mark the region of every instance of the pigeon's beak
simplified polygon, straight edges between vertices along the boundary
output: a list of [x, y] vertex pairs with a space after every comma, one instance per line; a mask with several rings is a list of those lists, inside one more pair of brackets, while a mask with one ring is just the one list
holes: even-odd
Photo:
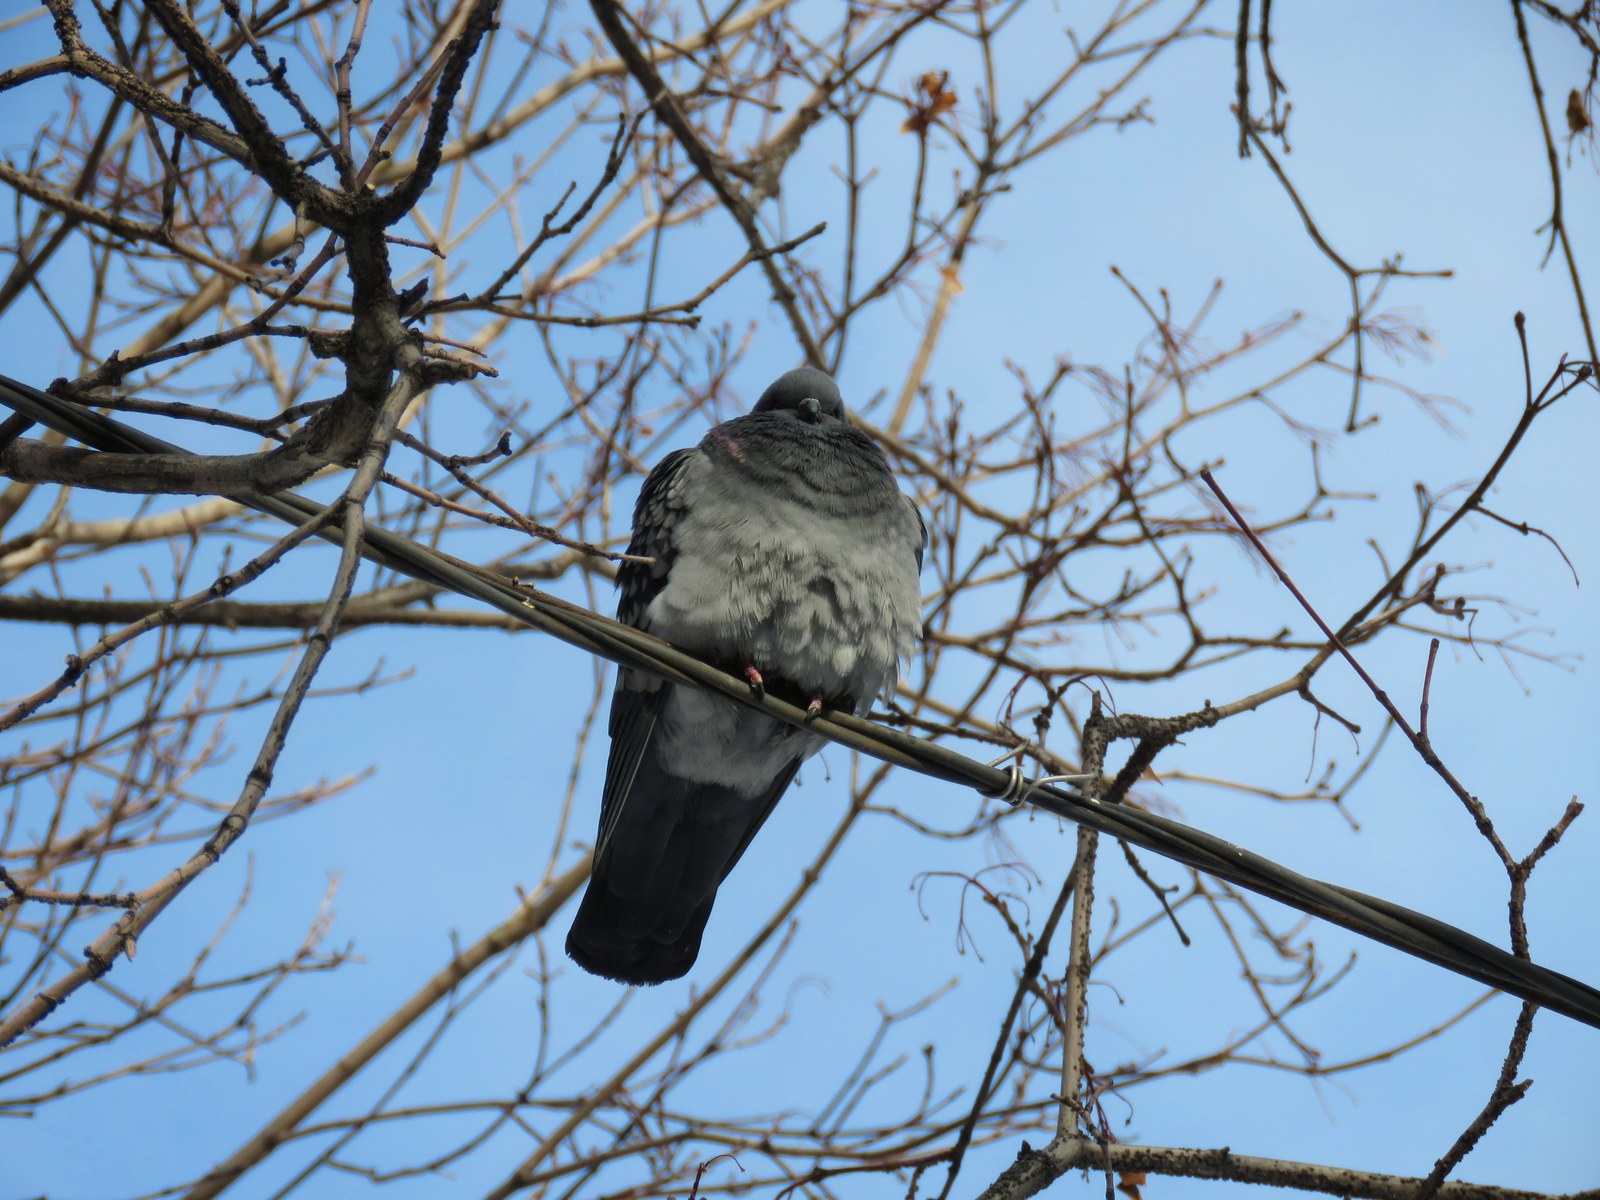
[[819, 400], [813, 397], [807, 397], [801, 401], [798, 407], [803, 419], [809, 423], [819, 423], [821, 416]]

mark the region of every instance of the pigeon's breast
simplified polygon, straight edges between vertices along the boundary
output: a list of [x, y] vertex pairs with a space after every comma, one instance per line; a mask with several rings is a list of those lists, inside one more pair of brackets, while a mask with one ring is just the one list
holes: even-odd
[[917, 516], [882, 464], [839, 457], [822, 442], [777, 468], [757, 455], [702, 458], [689, 465], [683, 479], [684, 501], [673, 535], [675, 561], [669, 579], [645, 610], [644, 627], [686, 648], [738, 666], [748, 665], [811, 696], [834, 702], [848, 695], [861, 710], [895, 678], [897, 658], [913, 649], [921, 630], [920, 598], [916, 552], [922, 541]]

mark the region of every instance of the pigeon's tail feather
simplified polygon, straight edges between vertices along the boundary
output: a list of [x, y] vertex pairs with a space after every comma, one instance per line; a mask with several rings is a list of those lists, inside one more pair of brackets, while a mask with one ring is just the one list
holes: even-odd
[[680, 978], [688, 973], [697, 958], [702, 935], [713, 904], [709, 900], [698, 907], [675, 937], [659, 940], [649, 934], [635, 936], [640, 910], [630, 902], [619, 899], [592, 882], [566, 940], [567, 954], [585, 971], [629, 985], [653, 985]]
[[726, 787], [686, 780], [658, 770], [640, 771], [625, 801], [626, 819], [618, 821], [600, 853], [566, 943], [567, 954], [585, 970], [627, 984], [655, 984], [682, 977], [693, 966], [718, 888], [794, 774], [784, 771], [769, 794], [751, 798]]

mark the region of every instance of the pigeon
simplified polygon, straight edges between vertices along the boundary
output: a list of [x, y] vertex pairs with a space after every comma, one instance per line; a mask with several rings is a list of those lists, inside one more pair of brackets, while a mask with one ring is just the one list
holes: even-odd
[[[915, 505], [898, 487], [879, 444], [848, 422], [839, 388], [823, 371], [803, 367], [782, 375], [763, 393], [752, 412], [715, 426], [697, 446], [672, 452], [648, 475], [637, 501], [628, 553], [650, 562], [623, 561], [618, 571], [619, 619], [747, 679], [753, 691], [782, 697], [816, 715], [825, 709], [859, 714], [896, 679], [899, 659], [913, 652], [923, 633], [919, 577], [927, 532]], [[567, 954], [586, 971], [626, 984], [656, 984], [684, 976], [694, 964], [718, 890], [799, 770], [827, 739], [725, 698], [632, 666], [618, 672], [609, 719], [610, 746], [591, 878], [566, 942]]]

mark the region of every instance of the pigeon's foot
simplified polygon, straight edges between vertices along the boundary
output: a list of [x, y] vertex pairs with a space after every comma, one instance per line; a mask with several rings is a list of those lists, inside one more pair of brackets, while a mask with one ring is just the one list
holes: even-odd
[[743, 675], [748, 682], [753, 694], [758, 700], [764, 698], [766, 693], [764, 678], [759, 670], [753, 665], [746, 665], [743, 669]]
[[805, 719], [808, 723], [821, 715], [824, 709], [824, 702], [821, 696], [815, 695], [810, 699], [805, 712]]

